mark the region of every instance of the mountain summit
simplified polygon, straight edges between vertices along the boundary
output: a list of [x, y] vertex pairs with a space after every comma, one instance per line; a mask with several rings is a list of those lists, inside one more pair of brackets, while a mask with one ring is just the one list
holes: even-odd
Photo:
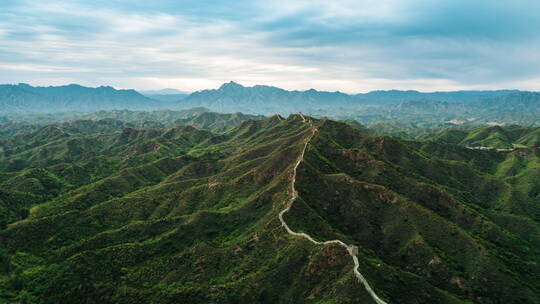
[[245, 87], [233, 81], [231, 81], [226, 83], [225, 83], [220, 86], [219, 89], [220, 90], [224, 91], [231, 90], [237, 90], [245, 88]]

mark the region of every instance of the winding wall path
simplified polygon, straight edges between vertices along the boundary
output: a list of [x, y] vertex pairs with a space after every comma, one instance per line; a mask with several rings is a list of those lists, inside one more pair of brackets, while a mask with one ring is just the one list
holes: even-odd
[[286, 203], [286, 208], [279, 213], [279, 220], [288, 233], [292, 235], [305, 238], [317, 245], [324, 245], [337, 244], [345, 248], [350, 256], [351, 256], [354, 263], [354, 273], [357, 278], [364, 286], [366, 290], [377, 304], [388, 304], [378, 297], [365, 278], [359, 271], [359, 263], [357, 255], [358, 250], [357, 246], [347, 244], [340, 240], [332, 240], [321, 242], [315, 240], [308, 234], [301, 232], [296, 232], [291, 229], [282, 216], [289, 211], [292, 205], [299, 195], [295, 188], [297, 168], [303, 160], [305, 152], [311, 140], [318, 130], [317, 128], [300, 113], [300, 116], [304, 122], [310, 124], [312, 133], [307, 139], [300, 155], [297, 160], [293, 169], [293, 173], [291, 179], [291, 196]]

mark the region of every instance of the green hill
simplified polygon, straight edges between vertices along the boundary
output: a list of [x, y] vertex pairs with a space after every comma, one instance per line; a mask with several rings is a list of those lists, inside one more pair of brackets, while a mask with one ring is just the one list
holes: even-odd
[[539, 149], [504, 153], [474, 150], [440, 141], [404, 141], [395, 138], [369, 136], [344, 123], [310, 118], [317, 130], [311, 139], [312, 128], [300, 115], [243, 121], [232, 129], [221, 127], [211, 115], [190, 121], [228, 131], [219, 134], [189, 126], [151, 129], [139, 128], [109, 129], [99, 133], [67, 134], [52, 127], [48, 132], [21, 134], [29, 139], [7, 139], [9, 149], [0, 158], [0, 210], [5, 212], [0, 238], [0, 301], [11, 303], [195, 303], [374, 303], [353, 274], [353, 263], [346, 250], [337, 245], [316, 246], [305, 239], [288, 235], [277, 217], [290, 196], [292, 170], [308, 138], [305, 154], [297, 169], [296, 182], [299, 197], [284, 217], [293, 230], [305, 232], [322, 241], [336, 238], [359, 246], [359, 269], [376, 293], [388, 303], [539, 303], [540, 286], [540, 191], [538, 187]]
[[[447, 143], [452, 144], [457, 144], [470, 147], [486, 147], [502, 149], [531, 147], [540, 145], [540, 128], [527, 128], [514, 125], [508, 126], [471, 126], [449, 127], [442, 127], [427, 129], [417, 129], [405, 134], [406, 137]], [[376, 134], [381, 131], [376, 129]]]
[[539, 146], [540, 144], [540, 128], [535, 128], [528, 132], [522, 136], [518, 139], [517, 138], [516, 143], [527, 146]]
[[511, 138], [504, 129], [498, 126], [493, 127], [481, 128], [470, 133], [463, 139], [461, 143], [465, 145], [476, 146], [486, 146], [506, 148], [512, 148], [512, 143], [511, 145], [512, 140]]

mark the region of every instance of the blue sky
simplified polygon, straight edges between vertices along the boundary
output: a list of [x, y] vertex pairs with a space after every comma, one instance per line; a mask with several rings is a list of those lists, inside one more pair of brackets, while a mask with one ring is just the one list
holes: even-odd
[[328, 1], [310, 0], [236, 1], [100, 0], [88, 1], [50, 0], [46, 1], [2, 0], [0, 4], [0, 83], [25, 82], [36, 85], [53, 85], [76, 83], [92, 86], [111, 85], [120, 88], [155, 89], [169, 87], [190, 91], [215, 87], [226, 81], [233, 80], [246, 85], [265, 84], [291, 89], [310, 89], [351, 92], [362, 92], [378, 89], [414, 89], [426, 91], [442, 90], [515, 88], [538, 91], [540, 86], [540, 1], [534, 0], [340, 0]]

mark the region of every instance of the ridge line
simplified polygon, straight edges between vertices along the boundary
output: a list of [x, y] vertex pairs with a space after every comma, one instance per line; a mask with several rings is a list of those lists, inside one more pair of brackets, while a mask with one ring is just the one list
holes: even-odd
[[377, 304], [388, 304], [388, 303], [379, 298], [373, 290], [363, 275], [359, 271], [359, 263], [357, 255], [358, 253], [358, 247], [354, 245], [349, 245], [338, 239], [321, 242], [313, 239], [309, 234], [302, 232], [296, 232], [291, 229], [286, 222], [283, 217], [285, 213], [289, 212], [294, 202], [298, 197], [298, 193], [295, 187], [297, 169], [301, 162], [303, 161], [305, 152], [311, 140], [318, 131], [318, 128], [314, 126], [312, 122], [307, 120], [300, 112], [299, 114], [304, 123], [308, 123], [311, 127], [312, 134], [308, 137], [293, 169], [293, 173], [291, 179], [291, 195], [286, 204], [286, 208], [281, 211], [278, 216], [281, 223], [288, 233], [294, 236], [299, 236], [307, 239], [311, 242], [317, 245], [324, 245], [337, 244], [345, 248], [352, 259], [354, 264], [353, 272], [357, 278], [364, 286], [366, 290], [372, 298]]

